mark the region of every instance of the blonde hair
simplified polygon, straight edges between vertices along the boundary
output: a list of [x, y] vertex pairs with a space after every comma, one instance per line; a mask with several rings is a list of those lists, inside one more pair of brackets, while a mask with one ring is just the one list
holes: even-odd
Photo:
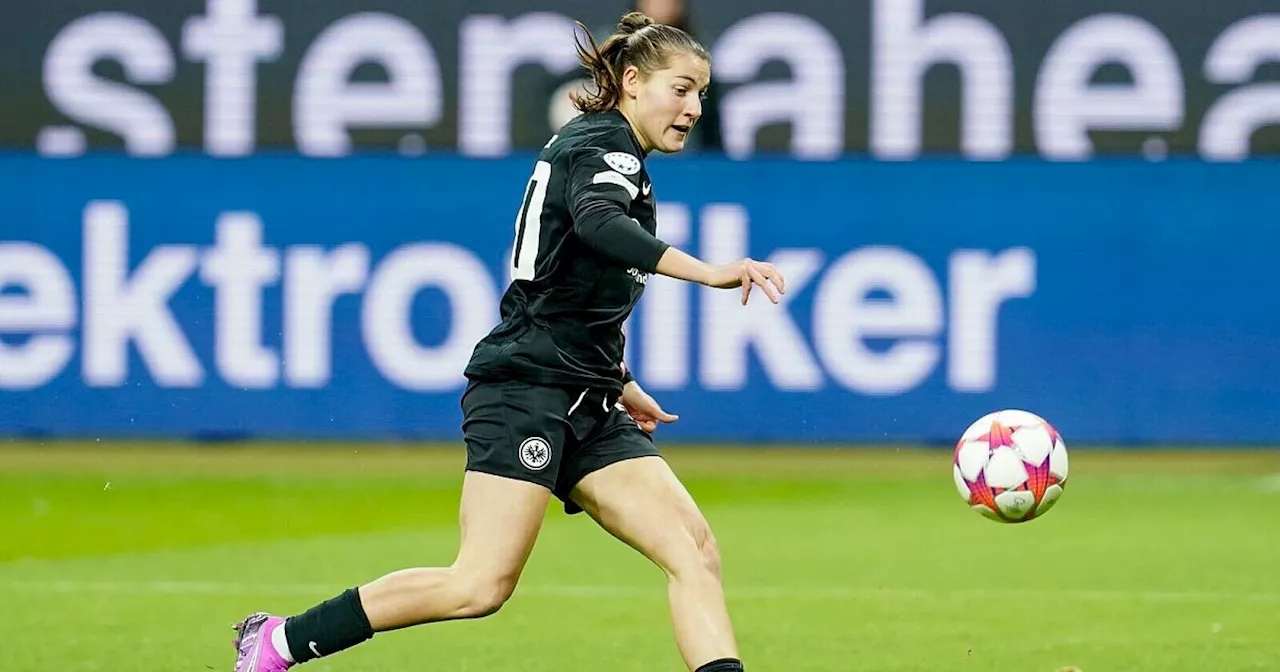
[[575, 39], [580, 63], [590, 73], [595, 92], [570, 94], [573, 104], [580, 112], [602, 112], [616, 108], [622, 97], [621, 76], [628, 66], [635, 66], [641, 73], [646, 75], [666, 67], [672, 56], [682, 53], [692, 54], [710, 63], [710, 54], [700, 43], [685, 31], [669, 25], [657, 23], [641, 12], [631, 12], [622, 16], [615, 32], [601, 44], [597, 43], [583, 23], [577, 22], [588, 42]]

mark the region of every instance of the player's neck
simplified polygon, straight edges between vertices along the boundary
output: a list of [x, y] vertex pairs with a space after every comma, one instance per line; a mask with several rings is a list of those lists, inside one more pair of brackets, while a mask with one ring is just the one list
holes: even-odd
[[653, 149], [650, 142], [644, 136], [634, 118], [634, 110], [629, 108], [632, 106], [619, 105], [616, 109], [627, 121], [634, 138], [640, 146], [645, 155], [649, 154]]

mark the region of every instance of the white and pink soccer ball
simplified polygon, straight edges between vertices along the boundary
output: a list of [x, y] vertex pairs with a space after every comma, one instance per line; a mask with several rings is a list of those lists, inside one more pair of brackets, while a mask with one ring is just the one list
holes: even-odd
[[963, 434], [955, 449], [953, 472], [956, 486], [961, 496], [974, 510], [995, 521], [1009, 523], [1025, 522], [1044, 515], [1061, 498], [1068, 476], [1068, 456], [1062, 437], [1054, 427], [1037, 415], [1022, 410], [1002, 410], [984, 416], [973, 423]]

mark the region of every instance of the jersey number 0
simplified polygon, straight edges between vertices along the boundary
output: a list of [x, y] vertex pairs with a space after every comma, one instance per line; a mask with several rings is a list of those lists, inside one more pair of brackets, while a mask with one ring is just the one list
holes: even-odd
[[551, 164], [546, 161], [538, 161], [526, 188], [523, 201], [515, 222], [516, 238], [512, 259], [513, 271], [512, 276], [514, 280], [530, 280], [534, 278], [537, 258], [540, 244], [540, 229], [545, 198], [551, 175]]

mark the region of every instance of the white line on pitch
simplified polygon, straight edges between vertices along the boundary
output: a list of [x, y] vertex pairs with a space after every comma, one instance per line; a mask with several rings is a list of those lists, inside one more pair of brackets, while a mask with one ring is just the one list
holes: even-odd
[[[732, 599], [854, 599], [884, 597], [898, 599], [990, 598], [1029, 596], [1071, 600], [1129, 600], [1153, 602], [1235, 603], [1280, 603], [1280, 593], [1246, 592], [1083, 590], [963, 589], [950, 590], [825, 586], [730, 586], [726, 587], [726, 595]], [[295, 595], [323, 595], [338, 589], [338, 584], [304, 583], [254, 583], [187, 581], [132, 581], [0, 580], [0, 591], [45, 594], [67, 593], [168, 594]], [[665, 597], [665, 590], [661, 585], [650, 586], [527, 584], [517, 588], [517, 595], [590, 598]]]

